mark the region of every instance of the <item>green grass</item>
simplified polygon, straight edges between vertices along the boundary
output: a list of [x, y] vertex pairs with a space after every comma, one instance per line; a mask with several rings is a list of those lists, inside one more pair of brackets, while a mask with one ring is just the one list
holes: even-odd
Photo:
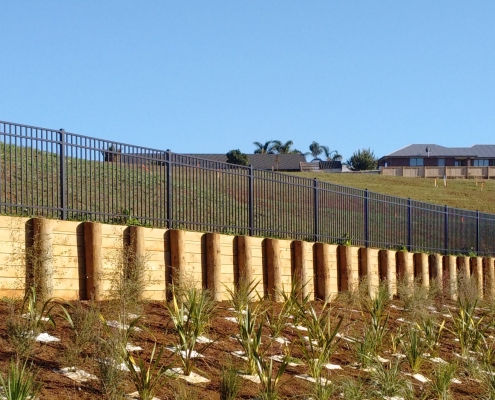
[[306, 172], [302, 173], [294, 173], [295, 177], [316, 178], [321, 181], [361, 189], [367, 189], [373, 192], [411, 199], [440, 205], [446, 205], [450, 207], [471, 210], [478, 210], [483, 212], [495, 214], [495, 204], [493, 200], [495, 193], [495, 180], [484, 180], [484, 186], [482, 192], [480, 182], [476, 185], [476, 179], [448, 179], [446, 188], [442, 179], [437, 179], [438, 187], [434, 187], [434, 179], [428, 178], [414, 178], [387, 176], [375, 174], [329, 173], [315, 173]]

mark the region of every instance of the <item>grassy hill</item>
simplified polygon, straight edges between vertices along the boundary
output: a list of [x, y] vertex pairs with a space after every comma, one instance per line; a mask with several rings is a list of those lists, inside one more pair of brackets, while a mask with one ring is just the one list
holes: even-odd
[[475, 179], [455, 179], [447, 180], [447, 187], [444, 186], [443, 180], [437, 179], [438, 187], [434, 187], [434, 179], [396, 177], [371, 174], [328, 173], [303, 172], [294, 175], [309, 178], [316, 178], [322, 181], [362, 189], [368, 189], [374, 192], [407, 198], [452, 207], [486, 212], [495, 214], [495, 180], [484, 180], [483, 191], [480, 182], [476, 183]]

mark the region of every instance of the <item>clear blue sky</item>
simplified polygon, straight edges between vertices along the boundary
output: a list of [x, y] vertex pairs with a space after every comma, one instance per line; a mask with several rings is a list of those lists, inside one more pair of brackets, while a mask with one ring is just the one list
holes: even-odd
[[232, 1], [58, 1], [1, 1], [0, 14], [0, 120], [58, 129], [63, 128], [71, 132], [183, 153], [222, 153], [238, 148], [247, 153], [254, 151], [253, 141], [293, 140], [296, 148], [306, 151], [313, 140], [337, 150], [347, 159], [356, 149], [369, 147], [381, 156], [412, 143], [433, 143], [446, 146], [470, 146], [474, 144], [495, 144], [495, 1], [415, 0], [367, 1]]

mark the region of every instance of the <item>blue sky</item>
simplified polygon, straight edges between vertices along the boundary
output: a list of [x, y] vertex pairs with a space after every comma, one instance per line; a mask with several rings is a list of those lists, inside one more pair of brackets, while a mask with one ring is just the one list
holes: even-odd
[[466, 146], [495, 143], [495, 1], [416, 0], [412, 1], [127, 1], [23, 1], [1, 1], [0, 19], [0, 120], [58, 129], [63, 128], [71, 132], [181, 153], [223, 153], [238, 148], [247, 153], [254, 152], [253, 141], [293, 140], [296, 148], [306, 151], [313, 140], [337, 150], [347, 159], [357, 149], [370, 147], [379, 157], [412, 143], [433, 143], [446, 146]]

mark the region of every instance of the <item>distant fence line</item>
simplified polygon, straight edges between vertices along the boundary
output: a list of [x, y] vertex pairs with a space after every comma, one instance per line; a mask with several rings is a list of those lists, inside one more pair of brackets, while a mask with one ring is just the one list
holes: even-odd
[[402, 248], [417, 252], [428, 251], [448, 254], [465, 253], [495, 255], [495, 215], [431, 204], [342, 186], [307, 178], [224, 163], [70, 133], [63, 130], [54, 130], [0, 121], [0, 213], [9, 215], [42, 216], [66, 220], [99, 221], [107, 223], [132, 224], [242, 235], [263, 236], [327, 242], [350, 242], [356, 246], [386, 248]]

